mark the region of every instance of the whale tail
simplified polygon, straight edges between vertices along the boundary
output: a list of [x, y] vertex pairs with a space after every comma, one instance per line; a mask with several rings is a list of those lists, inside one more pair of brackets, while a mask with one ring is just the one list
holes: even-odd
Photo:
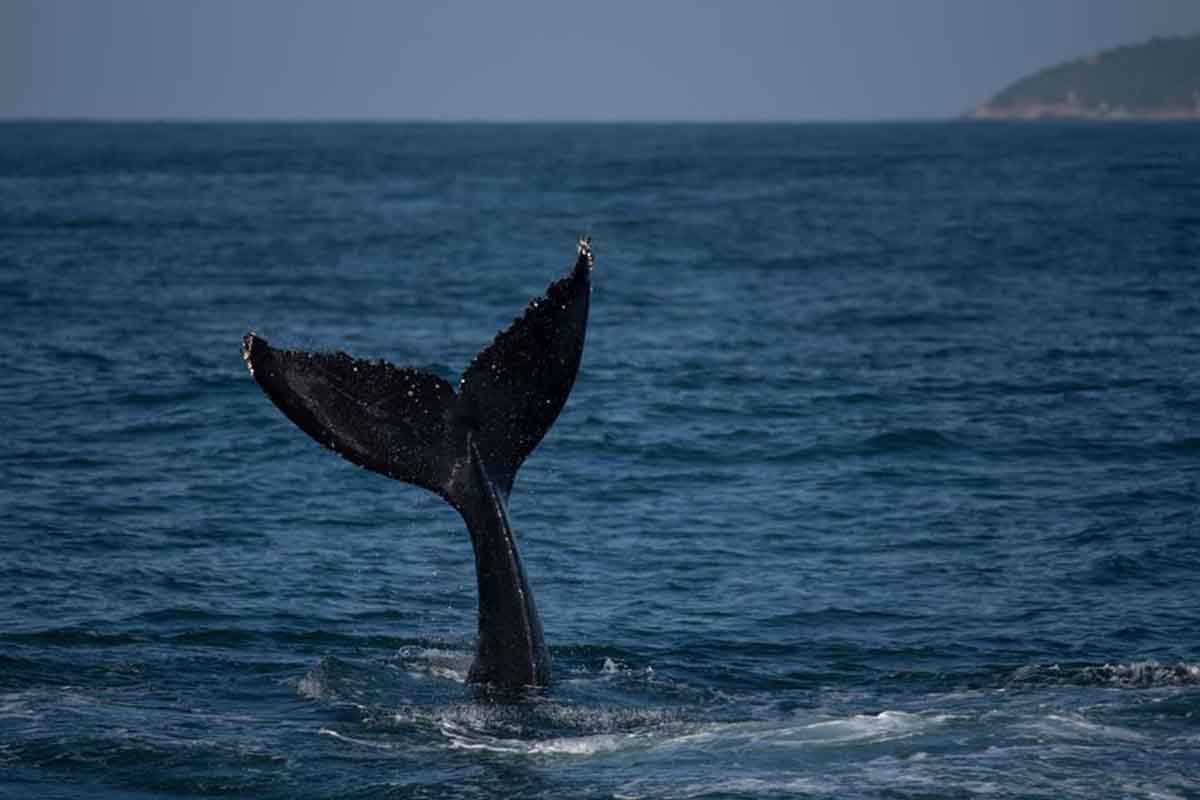
[[428, 372], [357, 359], [343, 353], [313, 353], [276, 349], [252, 332], [245, 337], [241, 353], [256, 381], [283, 413], [310, 436], [357, 465], [434, 491], [456, 508], [467, 524], [474, 550], [479, 599], [477, 653], [469, 675], [472, 681], [510, 688], [549, 683], [551, 659], [508, 516], [507, 503], [517, 471], [554, 423], [572, 389], [582, 356], [588, 312], [592, 258], [589, 239], [581, 239], [574, 269], [528, 305], [524, 313], [480, 352], [462, 374], [457, 391], [448, 382]]
[[495, 488], [507, 499], [520, 466], [550, 429], [568, 398], [581, 361], [588, 313], [592, 256], [589, 238], [579, 240], [577, 261], [569, 274], [549, 286], [544, 296], [532, 300], [525, 312], [478, 354], [460, 377], [458, 391], [442, 378], [424, 371], [350, 357], [344, 353], [315, 353], [277, 349], [251, 331], [243, 340], [242, 356], [258, 384], [287, 417], [318, 442], [359, 466], [436, 492], [463, 514], [470, 507], [471, 459], [475, 452]]

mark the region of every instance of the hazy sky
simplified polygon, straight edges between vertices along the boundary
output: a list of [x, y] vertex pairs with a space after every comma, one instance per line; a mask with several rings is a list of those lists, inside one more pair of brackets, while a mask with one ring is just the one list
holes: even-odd
[[0, 0], [0, 117], [383, 119], [815, 120], [939, 117], [957, 114], [1030, 71], [1110, 46], [1200, 31], [1200, 0], [713, 0], [498, 1], [494, 2], [207, 0]]

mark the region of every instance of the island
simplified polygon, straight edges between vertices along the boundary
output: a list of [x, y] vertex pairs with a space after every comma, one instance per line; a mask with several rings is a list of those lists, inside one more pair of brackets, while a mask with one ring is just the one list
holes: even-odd
[[1086, 119], [1091, 120], [1200, 120], [1200, 34], [1177, 37], [1156, 37], [1145, 43], [1115, 48], [1045, 69], [1015, 82], [994, 95], [990, 101], [965, 113], [965, 118], [988, 120]]

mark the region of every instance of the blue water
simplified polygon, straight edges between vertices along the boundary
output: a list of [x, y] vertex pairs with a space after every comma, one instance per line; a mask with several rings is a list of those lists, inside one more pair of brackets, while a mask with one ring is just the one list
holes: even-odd
[[[0, 140], [0, 796], [139, 798], [180, 796], [662, 798], [855, 797], [1200, 798], [1200, 129], [1193, 125], [1025, 126], [948, 124], [776, 126], [166, 125], [2, 124]], [[592, 233], [597, 257], [587, 349], [571, 402], [517, 479], [511, 509], [556, 666], [555, 686], [518, 704], [480, 699], [464, 681], [476, 620], [470, 543], [458, 515], [433, 495], [355, 468], [316, 445], [267, 402], [239, 359], [240, 338], [251, 327], [281, 346], [343, 350], [453, 376], [547, 284], [570, 268], [579, 233]]]

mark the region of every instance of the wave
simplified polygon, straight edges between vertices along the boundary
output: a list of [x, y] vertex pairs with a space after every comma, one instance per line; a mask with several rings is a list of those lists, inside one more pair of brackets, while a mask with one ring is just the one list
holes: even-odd
[[[589, 755], [646, 746], [694, 731], [697, 725], [683, 722], [678, 708], [610, 706], [609, 702], [619, 696], [606, 688], [606, 680], [627, 670], [611, 660], [593, 673], [595, 680], [585, 684], [574, 678], [563, 682], [558, 693], [529, 692], [516, 702], [488, 697], [464, 698], [462, 686], [470, 656], [469, 651], [432, 646], [410, 646], [393, 659], [382, 662], [356, 663], [332, 657], [324, 659], [295, 684], [298, 695], [322, 702], [342, 716], [349, 727], [325, 725], [319, 733], [353, 744], [387, 749], [397, 737], [415, 733], [424, 740], [431, 736], [450, 749], [525, 755]], [[440, 691], [430, 678], [450, 678], [454, 683]], [[411, 697], [426, 698], [417, 703], [404, 699]], [[442, 699], [428, 695], [430, 688]]]
[[75, 214], [39, 211], [15, 215], [6, 222], [6, 227], [16, 231], [37, 229], [64, 230], [109, 230], [123, 232], [129, 231], [136, 232], [143, 231], [147, 226], [135, 219], [95, 213], [89, 214], [81, 213]]
[[1158, 447], [1169, 452], [1175, 452], [1185, 454], [1191, 454], [1200, 451], [1200, 437], [1192, 436], [1169, 440], [1158, 444]]
[[375, 702], [381, 708], [386, 705], [387, 699], [409, 688], [405, 681], [437, 679], [464, 685], [472, 654], [467, 650], [419, 644], [401, 646], [393, 659], [363, 663], [349, 661], [333, 656], [323, 658], [296, 682], [297, 693], [308, 699], [359, 704]]
[[629, 784], [613, 796], [622, 800], [651, 796], [665, 800], [691, 800], [708, 797], [777, 796], [809, 795], [826, 796], [837, 796], [847, 788], [843, 785], [819, 778], [804, 776], [793, 776], [747, 777], [728, 778], [706, 782], [687, 783], [669, 788], [645, 785], [641, 781]]
[[[797, 722], [789, 720], [762, 722], [699, 722], [674, 719], [664, 713], [633, 718], [637, 725], [631, 729], [534, 739], [497, 735], [449, 719], [438, 726], [452, 748], [526, 755], [567, 755], [590, 756], [632, 749], [643, 750], [682, 747], [704, 751], [818, 748], [848, 744], [879, 743], [912, 737], [940, 726], [952, 719], [950, 715], [886, 710], [875, 714], [865, 714]], [[593, 721], [612, 719], [612, 712], [592, 710], [590, 714]]]
[[1072, 578], [1085, 585], [1103, 585], [1110, 586], [1124, 581], [1147, 585], [1168, 587], [1173, 586], [1175, 572], [1189, 574], [1192, 563], [1186, 548], [1171, 547], [1166, 543], [1160, 543], [1160, 547], [1148, 547], [1130, 552], [1110, 552], [1097, 555], [1071, 574]]
[[956, 448], [958, 444], [946, 435], [934, 429], [920, 428], [903, 428], [878, 434], [867, 438], [862, 445], [866, 451], [880, 453], [891, 453], [918, 450], [940, 450]]
[[405, 641], [398, 637], [375, 634], [341, 633], [317, 629], [307, 630], [289, 630], [283, 629], [267, 630], [227, 627], [195, 628], [194, 629], [166, 635], [164, 639], [174, 644], [238, 647], [253, 643], [267, 642], [294, 645], [313, 645], [376, 648], [394, 650]]
[[648, 732], [616, 733], [558, 737], [542, 740], [528, 740], [491, 736], [467, 729], [452, 722], [445, 722], [439, 727], [453, 749], [476, 750], [500, 753], [527, 755], [563, 755], [588, 756], [618, 751], [646, 745], [654, 736]]
[[900, 454], [925, 451], [945, 451], [963, 449], [967, 445], [936, 429], [918, 428], [901, 428], [881, 432], [856, 441], [829, 441], [790, 447], [775, 447], [745, 451], [740, 460], [747, 463], [769, 463], [800, 464], [850, 456], [872, 456]]
[[1051, 713], [1028, 726], [1041, 734], [1051, 736], [1059, 740], [1081, 739], [1091, 743], [1105, 740], [1124, 742], [1146, 742], [1152, 740], [1149, 736], [1130, 729], [1091, 721], [1078, 713]]
[[187, 606], [175, 606], [140, 613], [130, 618], [129, 622], [155, 623], [213, 621], [236, 619], [231, 615], [202, 608]]
[[919, 615], [896, 611], [876, 610], [863, 610], [832, 606], [828, 606], [823, 608], [809, 611], [794, 611], [776, 615], [765, 620], [766, 625], [797, 625], [814, 626], [820, 624], [851, 624], [894, 621], [903, 621], [921, 619]]
[[34, 721], [39, 720], [44, 716], [44, 712], [37, 707], [37, 703], [33, 701], [27, 693], [1, 693], [0, 698], [0, 720], [25, 720]]
[[933, 328], [943, 329], [960, 325], [975, 325], [992, 320], [992, 313], [981, 307], [977, 312], [933, 309], [906, 311], [900, 312], [846, 308], [829, 311], [817, 316], [811, 323], [816, 330], [841, 333], [847, 331], [888, 329]]
[[111, 634], [78, 627], [66, 627], [21, 633], [0, 633], [0, 641], [17, 644], [103, 647], [136, 644], [143, 640], [139, 637], [128, 634]]
[[388, 750], [395, 749], [398, 745], [393, 743], [349, 736], [332, 729], [323, 727], [318, 730], [318, 735], [329, 736], [342, 741], [353, 744], [376, 749]]
[[1020, 668], [1009, 676], [1005, 686], [1015, 687], [1060, 686], [1134, 688], [1141, 689], [1200, 685], [1200, 664], [1181, 663], [1164, 665], [1154, 660], [1124, 664], [1115, 664], [1067, 666], [1056, 664], [1045, 665], [1037, 664]]

